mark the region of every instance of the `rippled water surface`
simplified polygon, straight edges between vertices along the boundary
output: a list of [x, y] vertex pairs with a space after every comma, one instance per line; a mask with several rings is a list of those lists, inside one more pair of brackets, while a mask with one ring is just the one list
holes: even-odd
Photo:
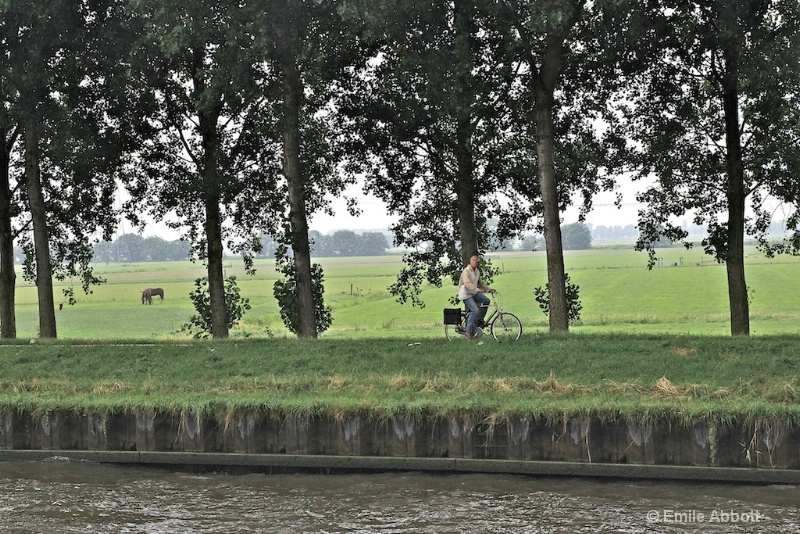
[[586, 479], [529, 477], [497, 475], [433, 475], [413, 473], [339, 475], [193, 474], [156, 469], [102, 465], [53, 459], [48, 461], [0, 463], [0, 533], [100, 532], [105, 533], [227, 533], [265, 532], [284, 533], [517, 533], [558, 532], [800, 532], [800, 488], [795, 486], [757, 486], [605, 481]]

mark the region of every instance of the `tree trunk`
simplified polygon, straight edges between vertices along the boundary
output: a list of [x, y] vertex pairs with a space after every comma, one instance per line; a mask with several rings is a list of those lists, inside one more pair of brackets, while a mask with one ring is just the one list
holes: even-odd
[[726, 261], [731, 327], [731, 335], [750, 335], [749, 308], [744, 263], [745, 205], [746, 194], [744, 183], [744, 172], [739, 124], [738, 71], [738, 63], [735, 50], [728, 50], [726, 56], [725, 74], [722, 80], [726, 135], [726, 170], [728, 181], [727, 195], [728, 203], [728, 238], [726, 256]]
[[15, 132], [7, 132], [6, 127], [0, 127], [0, 141], [3, 145], [0, 149], [0, 338], [16, 338], [15, 305], [15, 283], [16, 277], [14, 265], [14, 253], [13, 234], [11, 220], [11, 194], [9, 178], [10, 150], [14, 143]]
[[47, 214], [40, 177], [39, 164], [38, 129], [36, 119], [27, 119], [24, 136], [25, 140], [25, 172], [33, 226], [36, 275], [35, 279], [37, 288], [39, 312], [39, 337], [44, 338], [57, 338], [52, 279], [51, 259], [49, 245], [49, 230], [47, 224]]
[[286, 61], [283, 66], [284, 120], [283, 124], [284, 150], [284, 174], [288, 182], [290, 237], [295, 263], [299, 313], [299, 326], [298, 337], [306, 339], [315, 339], [317, 335], [311, 266], [311, 256], [305, 202], [304, 176], [300, 161], [299, 125], [301, 85], [299, 73], [296, 64], [292, 61]]
[[471, 27], [472, 23], [472, 9], [462, 1], [455, 1], [454, 6], [454, 28], [455, 32], [454, 61], [460, 65], [455, 81], [456, 85], [453, 98], [457, 100], [456, 149], [457, 172], [455, 189], [457, 198], [457, 209], [461, 247], [461, 266], [467, 265], [471, 257], [480, 253], [477, 225], [475, 219], [475, 166], [471, 146], [473, 131], [471, 124], [471, 106], [474, 100], [472, 50], [474, 45]]
[[227, 308], [225, 298], [223, 265], [223, 251], [220, 208], [220, 178], [217, 165], [216, 152], [218, 146], [217, 125], [217, 114], [213, 112], [199, 112], [199, 124], [203, 148], [203, 166], [202, 173], [204, 186], [205, 230], [207, 245], [207, 271], [211, 313], [211, 331], [213, 339], [226, 339], [229, 335]]
[[461, 247], [461, 253], [462, 267], [468, 264], [471, 257], [480, 254], [478, 231], [475, 216], [475, 166], [472, 153], [470, 149], [472, 133], [469, 116], [458, 117], [456, 133], [456, 150], [457, 172], [455, 188], [457, 200], [457, 209]]
[[726, 261], [731, 327], [731, 335], [750, 335], [749, 306], [745, 276], [744, 257], [744, 237], [745, 197], [743, 191], [741, 176], [730, 179], [738, 181], [738, 183], [730, 183], [728, 192], [729, 212], [728, 245], [726, 257]]
[[581, 8], [579, 3], [572, 3], [571, 24], [565, 25], [561, 32], [553, 32], [546, 37], [547, 46], [540, 70], [534, 109], [536, 124], [537, 146], [537, 155], [543, 210], [544, 234], [546, 250], [548, 277], [549, 311], [549, 332], [567, 332], [569, 328], [565, 273], [557, 181], [554, 162], [555, 144], [554, 140], [555, 132], [553, 117], [555, 87], [558, 79], [564, 48], [564, 42], [571, 28], [577, 21]]
[[[534, 115], [536, 126], [538, 168], [543, 209], [544, 234], [547, 260], [549, 304], [549, 322], [550, 332], [567, 332], [569, 327], [566, 286], [557, 184], [554, 159], [555, 147], [555, 133], [553, 116], [555, 88], [559, 77], [564, 53], [564, 44], [570, 32], [580, 18], [584, 4], [578, 0], [571, 0], [561, 7], [568, 8], [559, 28], [548, 30], [544, 38], [545, 46], [544, 54], [539, 61], [534, 51], [534, 40], [526, 43], [529, 65], [533, 71]], [[524, 26], [518, 19], [515, 23], [520, 34], [525, 35], [526, 31]], [[536, 64], [540, 65], [537, 71]]]
[[[223, 265], [223, 250], [220, 205], [221, 179], [216, 155], [220, 144], [217, 124], [221, 104], [210, 101], [207, 105], [195, 104], [198, 117], [198, 130], [201, 138], [202, 152], [202, 164], [200, 171], [203, 183], [203, 200], [204, 204], [207, 272], [211, 317], [211, 333], [213, 339], [226, 339], [229, 335], [227, 308], [225, 297]], [[207, 81], [203, 74], [205, 67], [205, 56], [206, 50], [202, 47], [196, 47], [192, 51], [190, 70], [192, 74], [195, 99], [200, 103], [206, 97]]]
[[[205, 202], [205, 230], [207, 242], [207, 268], [211, 311], [212, 335], [214, 339], [227, 339], [229, 335], [227, 308], [225, 297], [223, 265], [223, 251], [221, 227], [221, 220], [218, 195], [207, 194]], [[216, 170], [210, 171], [206, 169], [206, 173], [216, 174]]]
[[535, 113], [536, 117], [537, 149], [540, 184], [543, 206], [544, 234], [546, 249], [549, 301], [549, 322], [550, 332], [567, 332], [569, 327], [564, 263], [557, 186], [554, 161], [554, 129], [552, 111], [552, 93], [544, 95], [545, 91], [540, 91], [536, 98]]
[[472, 156], [467, 149], [471, 133], [462, 131], [459, 120], [459, 127], [457, 133], [458, 148], [459, 152], [456, 155], [458, 167], [456, 190], [460, 237], [462, 266], [467, 265], [471, 257], [480, 253], [477, 228], [475, 218], [474, 167]]

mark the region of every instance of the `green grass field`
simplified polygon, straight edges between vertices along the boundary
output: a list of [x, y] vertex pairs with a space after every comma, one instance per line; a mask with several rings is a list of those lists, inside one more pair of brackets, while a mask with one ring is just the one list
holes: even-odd
[[[647, 271], [645, 255], [629, 249], [600, 248], [587, 251], [566, 251], [564, 264], [573, 282], [579, 285], [583, 307], [581, 321], [570, 329], [577, 333], [615, 332], [726, 335], [730, 332], [725, 267], [713, 262], [699, 250], [668, 249], [663, 252], [663, 265]], [[108, 281], [88, 295], [78, 294], [79, 303], [56, 311], [59, 339], [180, 339], [179, 329], [194, 312], [188, 296], [194, 287], [194, 279], [204, 275], [203, 265], [187, 262], [95, 265], [96, 273]], [[385, 289], [393, 282], [402, 265], [400, 256], [319, 259], [325, 274], [325, 304], [333, 307], [333, 325], [323, 338], [389, 337], [424, 338], [443, 337], [442, 310], [456, 291], [448, 282], [443, 288], [428, 287], [423, 291], [424, 309], [400, 304]], [[792, 288], [800, 275], [800, 259], [789, 257], [767, 259], [749, 249], [745, 271], [752, 296], [751, 311], [752, 334], [800, 333], [800, 301]], [[547, 320], [533, 298], [533, 288], [547, 284], [544, 252], [509, 252], [489, 255], [501, 273], [491, 284], [500, 291], [505, 309], [523, 320], [524, 334], [547, 331]], [[245, 275], [241, 261], [226, 260], [226, 275], [236, 275], [243, 295], [249, 298], [252, 308], [231, 336], [267, 337], [268, 331], [278, 337], [290, 336], [281, 322], [272, 287], [277, 277], [272, 260], [260, 261], [256, 276]], [[37, 337], [36, 288], [19, 278], [16, 301], [18, 338]], [[141, 291], [147, 287], [164, 287], [166, 299], [145, 307], [140, 302]], [[56, 287], [56, 303], [62, 302], [61, 286]]]
[[[194, 313], [188, 295], [204, 267], [186, 262], [97, 266], [97, 272], [108, 280], [74, 305], [56, 311], [60, 341], [36, 340], [36, 289], [21, 282], [17, 295], [18, 340], [0, 343], [0, 407], [41, 411], [56, 409], [116, 411], [144, 407], [195, 412], [275, 409], [308, 413], [370, 412], [376, 415], [467, 412], [489, 417], [519, 414], [549, 418], [584, 415], [678, 419], [749, 420], [777, 419], [799, 424], [797, 381], [800, 303], [792, 290], [800, 272], [798, 258], [765, 259], [751, 250], [746, 261], [754, 336], [733, 338], [729, 334], [725, 269], [692, 250], [667, 249], [662, 266], [647, 271], [645, 256], [623, 248], [566, 253], [566, 269], [581, 289], [582, 321], [566, 336], [547, 334], [547, 321], [533, 299], [534, 287], [546, 284], [544, 253], [493, 253], [492, 260], [501, 273], [492, 284], [501, 292], [506, 309], [520, 316], [525, 328], [521, 341], [500, 344], [488, 339], [470, 344], [445, 341], [441, 311], [455, 291], [454, 286], [424, 289], [425, 308], [400, 305], [386, 291], [402, 265], [399, 257], [323, 258], [327, 304], [333, 307], [334, 326], [317, 342], [296, 341], [282, 326], [271, 288], [277, 276], [272, 262], [261, 262], [256, 277], [245, 276], [240, 262], [226, 261], [226, 275], [234, 275], [253, 306], [227, 342], [193, 342], [174, 332]], [[142, 306], [140, 292], [147, 286], [165, 288], [166, 300]]]

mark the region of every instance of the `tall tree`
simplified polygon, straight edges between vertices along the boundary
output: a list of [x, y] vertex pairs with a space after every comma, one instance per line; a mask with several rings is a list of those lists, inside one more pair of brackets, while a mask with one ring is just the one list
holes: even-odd
[[355, 4], [330, 0], [276, 0], [265, 4], [250, 6], [258, 14], [252, 18], [259, 23], [253, 30], [264, 50], [264, 58], [277, 77], [278, 83], [270, 94], [270, 100], [276, 103], [282, 149], [282, 172], [288, 197], [288, 211], [282, 219], [284, 226], [282, 241], [291, 247], [293, 258], [292, 268], [297, 300], [298, 320], [297, 335], [302, 338], [316, 338], [318, 321], [314, 311], [322, 308], [315, 300], [315, 295], [322, 295], [321, 289], [314, 288], [314, 271], [319, 271], [321, 280], [321, 267], [312, 265], [308, 221], [309, 215], [321, 209], [330, 209], [326, 195], [338, 195], [353, 178], [340, 172], [337, 167], [343, 158], [335, 129], [338, 115], [330, 104], [333, 98], [355, 75], [366, 61], [369, 49], [356, 33], [360, 30], [360, 21]]
[[[40, 174], [40, 137], [46, 111], [42, 108], [55, 105], [49, 96], [55, 91], [53, 65], [59, 63], [56, 58], [73, 58], [73, 52], [67, 47], [74, 42], [74, 10], [64, 5], [41, 5], [23, 2], [19, 4], [6, 6], [3, 15], [3, 40], [6, 47], [4, 73], [6, 77], [4, 97], [9, 99], [7, 105], [14, 104], [10, 111], [21, 129], [24, 149], [24, 177], [22, 181], [29, 201], [34, 237], [34, 246], [26, 248], [36, 250], [33, 258], [36, 262], [35, 276], [39, 303], [39, 334], [43, 337], [56, 337], [56, 327], [46, 209]], [[47, 21], [52, 15], [51, 9], [65, 9], [65, 16], [55, 25], [48, 27]]]
[[320, 22], [313, 18], [311, 8], [315, 5], [288, 0], [272, 2], [269, 27], [272, 40], [269, 56], [279, 73], [281, 84], [281, 126], [283, 141], [283, 173], [287, 183], [289, 211], [287, 225], [287, 236], [293, 250], [298, 317], [297, 334], [302, 338], [313, 338], [317, 336], [314, 308], [314, 301], [307, 207], [307, 177], [301, 164], [301, 119], [304, 92], [301, 61], [305, 47], [312, 35], [313, 24]]
[[157, 132], [142, 142], [140, 164], [145, 173], [128, 185], [133, 201], [127, 206], [133, 219], [143, 205], [160, 220], [176, 213], [178, 220], [167, 219], [168, 224], [184, 231], [184, 238], [194, 246], [193, 252], [206, 262], [211, 303], [211, 329], [213, 338], [226, 338], [229, 334], [222, 262], [224, 241], [239, 235], [251, 243], [258, 240], [260, 227], [253, 220], [270, 220], [283, 209], [275, 177], [275, 161], [279, 161], [278, 146], [267, 133], [275, 128], [263, 96], [264, 86], [273, 81], [256, 54], [247, 30], [250, 23], [244, 16], [246, 12], [237, 1], [191, 2], [136, 0], [129, 3], [134, 15], [145, 22], [143, 36], [131, 61], [143, 87], [151, 89], [142, 97], [137, 111]]
[[[607, 99], [614, 87], [620, 47], [616, 42], [629, 22], [627, 2], [568, 0], [548, 0], [541, 2], [525, 0], [498, 0], [494, 6], [504, 20], [514, 28], [524, 64], [522, 110], [518, 117], [527, 133], [529, 144], [522, 147], [522, 157], [535, 158], [539, 183], [518, 182], [518, 191], [541, 205], [542, 225], [547, 257], [550, 332], [568, 331], [569, 318], [560, 215], [574, 193], [579, 192], [583, 197], [582, 212], [590, 209], [593, 194], [599, 190], [613, 188], [613, 175], [623, 162], [617, 155], [624, 145], [614, 132], [615, 117], [608, 112]], [[598, 124], [607, 126], [605, 131], [598, 131]]]
[[563, 1], [555, 0], [542, 5], [512, 1], [506, 3], [509, 15], [519, 35], [530, 72], [530, 90], [532, 94], [539, 181], [543, 210], [543, 226], [547, 258], [550, 331], [567, 331], [569, 326], [567, 304], [559, 203], [554, 155], [555, 145], [554, 109], [555, 105], [555, 92], [565, 55], [565, 43], [581, 16], [583, 2], [579, 0]]
[[[18, 129], [5, 112], [5, 105], [0, 120], [0, 141], [2, 145], [0, 149], [0, 338], [16, 338], [15, 289], [16, 277], [14, 259], [14, 243], [15, 233], [12, 222], [17, 208], [15, 197], [15, 192], [10, 179], [11, 154], [18, 137]], [[2, 92], [2, 86], [0, 81], [0, 92]], [[8, 101], [3, 96], [3, 102]]]
[[[748, 294], [744, 261], [744, 239], [746, 232], [758, 238], [768, 253], [796, 248], [796, 241], [774, 247], [765, 240], [771, 217], [767, 200], [771, 196], [797, 206], [800, 190], [800, 7], [797, 2], [777, 0], [705, 0], [655, 3], [650, 18], [658, 40], [656, 55], [646, 76], [631, 85], [630, 99], [637, 104], [627, 109], [632, 117], [629, 135], [641, 146], [639, 178], [655, 177], [655, 182], [638, 197], [648, 205], [640, 214], [640, 239], [636, 247], [649, 250], [651, 265], [655, 258], [654, 245], [661, 234], [673, 240], [686, 240], [687, 231], [674, 223], [674, 217], [692, 212], [695, 225], [708, 224], [708, 237], [703, 240], [704, 250], [726, 265], [732, 336], [750, 334]], [[790, 218], [788, 228], [797, 230], [798, 214]], [[753, 216], [746, 213], [748, 196]]]
[[[0, 46], [5, 53], [0, 54], [0, 125], [0, 196], [0, 338], [16, 338], [15, 293], [16, 275], [14, 265], [14, 246], [15, 232], [13, 226], [14, 212], [19, 201], [14, 198], [16, 186], [11, 182], [11, 157], [19, 137], [19, 127], [10, 112], [14, 95], [8, 79], [11, 68], [8, 51], [10, 44], [10, 32], [12, 28], [16, 29], [5, 16], [0, 16]], [[0, 15], [4, 15], [5, 5], [0, 11]]]
[[341, 106], [351, 120], [355, 165], [367, 173], [366, 189], [384, 200], [399, 220], [391, 229], [397, 245], [413, 249], [403, 257], [406, 264], [390, 289], [402, 301], [424, 306], [418, 295], [425, 280], [439, 287], [447, 274], [455, 280], [470, 257], [488, 250], [492, 237], [486, 223], [491, 216], [504, 222], [496, 231], [507, 236], [514, 233], [530, 218], [527, 208], [517, 202], [508, 179], [513, 167], [525, 175], [524, 162], [512, 162], [506, 157], [511, 129], [508, 101], [513, 88], [516, 65], [509, 51], [508, 31], [494, 18], [477, 7], [483, 3], [472, 0], [459, 0], [447, 3], [400, 2], [387, 6], [380, 25], [382, 41], [380, 55], [363, 84]]
[[[16, 235], [13, 223], [19, 203], [17, 187], [11, 180], [11, 158], [19, 138], [19, 126], [10, 113], [14, 96], [8, 78], [11, 67], [7, 53], [0, 56], [0, 99], [2, 103], [0, 109], [0, 175], [0, 338], [16, 338], [15, 289], [16, 278], [14, 256], [14, 242]], [[10, 25], [6, 17], [0, 17], [0, 42], [4, 50], [8, 50]]]
[[[3, 78], [4, 122], [19, 127], [24, 166], [16, 180], [22, 191], [20, 213], [28, 211], [32, 234], [22, 233], [22, 245], [28, 256], [24, 275], [36, 281], [39, 305], [39, 336], [56, 337], [53, 286], [53, 276], [61, 280], [73, 276], [80, 276], [84, 290], [89, 292], [89, 285], [98, 282], [90, 267], [92, 233], [97, 226], [109, 232], [116, 220], [112, 215], [111, 191], [121, 165], [125, 137], [113, 123], [116, 99], [106, 91], [99, 97], [98, 88], [114, 82], [116, 60], [111, 55], [109, 33], [121, 40], [115, 17], [118, 5], [112, 0], [83, 0], [78, 2], [58, 1], [43, 4], [25, 1], [2, 5], [2, 40], [5, 46], [0, 73]], [[70, 302], [74, 302], [71, 285], [64, 291]]]

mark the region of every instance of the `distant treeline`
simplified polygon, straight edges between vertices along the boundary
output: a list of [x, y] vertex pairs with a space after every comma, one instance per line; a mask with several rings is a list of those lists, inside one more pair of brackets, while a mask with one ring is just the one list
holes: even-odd
[[[591, 236], [594, 241], [602, 241], [635, 242], [639, 237], [639, 230], [637, 226], [632, 224], [628, 224], [624, 226], [618, 226], [592, 225], [587, 225], [591, 232]], [[708, 237], [708, 229], [707, 225], [699, 225], [688, 222], [685, 219], [680, 226], [684, 230], [688, 233], [689, 238], [702, 239]], [[786, 233], [786, 221], [782, 220], [772, 220], [766, 235], [771, 236], [784, 236]]]
[[154, 261], [170, 261], [187, 259], [190, 249], [189, 243], [179, 240], [168, 241], [158, 237], [144, 237], [137, 234], [122, 234], [112, 242], [105, 241], [94, 244], [94, 262], [115, 262], [128, 263]]
[[[158, 237], [144, 237], [137, 234], [123, 234], [112, 242], [106, 241], [99, 242], [94, 245], [92, 262], [97, 263], [128, 263], [154, 261], [166, 261], [187, 260], [190, 248], [189, 243], [179, 240], [168, 241]], [[19, 247], [14, 247], [14, 260], [16, 265], [21, 265], [25, 260], [25, 255], [23, 249]]]
[[[313, 230], [308, 233], [311, 243], [311, 254], [315, 257], [328, 257], [373, 256], [385, 254], [390, 245], [387, 235], [382, 232], [364, 232], [359, 234], [349, 230], [338, 230], [329, 235]], [[269, 236], [262, 235], [262, 250], [257, 257], [264, 258], [273, 258], [279, 244]]]
[[639, 237], [639, 230], [634, 224], [629, 224], [624, 226], [614, 225], [607, 226], [603, 225], [591, 226], [591, 235], [593, 240], [600, 241], [635, 242]]
[[[131, 263], [138, 262], [186, 260], [190, 251], [190, 246], [187, 242], [179, 240], [168, 241], [158, 237], [143, 237], [137, 234], [123, 234], [111, 242], [105, 241], [94, 244], [94, 262], [118, 262]], [[347, 230], [340, 230], [328, 235], [324, 235], [317, 231], [311, 231], [309, 235], [313, 241], [312, 254], [318, 257], [349, 256], [372, 256], [384, 254], [390, 245], [386, 235], [381, 232], [365, 232], [360, 234]], [[268, 236], [262, 235], [262, 251], [256, 257], [263, 258], [274, 258], [278, 243]], [[18, 264], [25, 260], [21, 250], [17, 250], [15, 255]]]
[[[619, 225], [595, 225], [577, 222], [561, 226], [562, 236], [562, 245], [564, 250], [582, 250], [591, 248], [593, 242], [604, 242], [635, 243], [639, 238], [639, 229], [635, 224]], [[494, 250], [510, 250], [514, 249], [527, 250], [543, 250], [545, 245], [543, 236], [536, 234], [528, 234], [515, 245], [496, 246]], [[688, 239], [700, 240], [708, 236], [708, 229], [706, 225], [699, 225], [688, 223], [684, 221], [681, 226], [688, 234]], [[769, 227], [768, 236], [783, 236], [786, 232], [786, 226], [785, 221], [772, 221]], [[671, 246], [669, 240], [665, 239], [658, 242], [659, 247]], [[751, 240], [746, 240], [746, 244], [756, 244]]]
[[[129, 233], [120, 236], [112, 242], [105, 241], [95, 244], [93, 262], [118, 262], [131, 263], [135, 262], [184, 260], [188, 258], [190, 247], [187, 242], [179, 240], [166, 240], [155, 236], [147, 237]], [[328, 235], [312, 229], [308, 234], [312, 241], [312, 253], [315, 257], [358, 256], [372, 256], [385, 254], [390, 247], [388, 232], [375, 231], [358, 233], [348, 230], [339, 230]], [[632, 224], [607, 226], [578, 223], [562, 225], [563, 246], [565, 250], [590, 249], [593, 241], [635, 242], [639, 236], [638, 227]], [[530, 234], [514, 243], [495, 243], [492, 250], [543, 250], [544, 240], [541, 235]], [[257, 258], [273, 258], [278, 245], [270, 236], [262, 235], [262, 250]], [[702, 225], [686, 224], [681, 225], [689, 232], [689, 236], [701, 237], [707, 235], [707, 228]], [[769, 231], [769, 235], [783, 235], [785, 231], [785, 221], [773, 221]], [[22, 264], [25, 258], [21, 248], [14, 247], [15, 264]]]

